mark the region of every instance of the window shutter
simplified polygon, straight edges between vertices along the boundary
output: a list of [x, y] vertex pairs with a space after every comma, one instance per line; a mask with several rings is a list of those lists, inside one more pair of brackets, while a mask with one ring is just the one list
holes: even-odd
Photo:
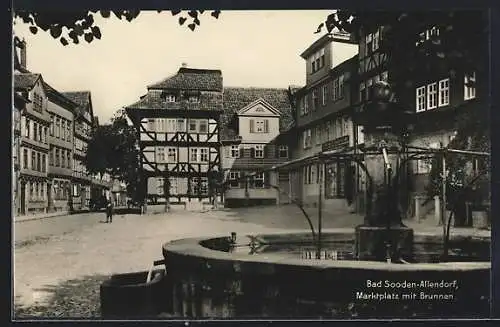
[[250, 150], [250, 156], [251, 158], [255, 158], [255, 149], [253, 146]]
[[225, 156], [227, 157], [231, 157], [231, 149], [228, 147], [226, 147], [225, 150]]
[[239, 149], [240, 153], [240, 158], [246, 157], [244, 156], [245, 152], [243, 147], [242, 147]]
[[263, 150], [263, 157], [265, 158], [269, 158], [271, 157], [270, 152], [270, 146], [268, 145], [264, 145]]
[[265, 120], [264, 121], [264, 131], [265, 133], [269, 133], [269, 120], [267, 119]]
[[255, 122], [252, 118], [250, 121], [250, 133], [254, 133], [254, 128]]

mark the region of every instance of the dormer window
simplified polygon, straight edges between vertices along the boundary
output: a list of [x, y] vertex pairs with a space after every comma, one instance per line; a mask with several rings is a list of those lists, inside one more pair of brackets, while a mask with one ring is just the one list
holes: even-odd
[[311, 55], [312, 74], [324, 67], [325, 63], [325, 52], [324, 48]]
[[165, 101], [168, 102], [176, 102], [176, 96], [172, 94], [166, 94], [165, 97]]
[[188, 97], [188, 102], [191, 103], [199, 103], [200, 101], [199, 97], [195, 95], [192, 95]]

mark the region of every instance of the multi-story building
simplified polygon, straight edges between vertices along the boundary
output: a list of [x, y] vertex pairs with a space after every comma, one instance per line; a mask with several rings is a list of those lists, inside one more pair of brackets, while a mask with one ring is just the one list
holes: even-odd
[[[274, 172], [264, 171], [276, 165], [289, 160], [289, 139], [280, 137], [280, 133], [288, 128], [293, 121], [290, 103], [286, 89], [242, 88], [224, 87], [224, 113], [221, 121], [222, 129], [221, 133], [222, 151], [222, 167], [225, 173], [225, 178], [229, 189], [224, 194], [225, 205], [230, 207], [234, 206], [258, 204], [276, 204], [289, 202], [289, 186], [288, 173], [278, 175]], [[281, 192], [271, 187], [271, 185], [279, 186]]]
[[73, 210], [82, 210], [89, 209], [91, 194], [91, 189], [92, 179], [87, 170], [83, 162], [91, 136], [91, 132], [93, 127], [93, 109], [90, 91], [78, 91], [74, 92], [63, 92], [62, 95], [78, 105], [74, 113], [73, 146], [73, 160], [72, 189], [71, 204]]
[[181, 67], [176, 74], [148, 87], [148, 93], [137, 102], [127, 107], [127, 113], [138, 132], [140, 142], [141, 164], [147, 185], [147, 195], [150, 200], [165, 200], [168, 192], [169, 202], [200, 203], [210, 197], [208, 178], [211, 171], [221, 171], [219, 129], [219, 117], [223, 109], [223, 91], [222, 74], [220, 70], [197, 69]]
[[[485, 105], [476, 98], [476, 83], [470, 84], [469, 82], [476, 82], [475, 73], [471, 74], [451, 68], [447, 70], [445, 69], [427, 70], [425, 62], [421, 62], [423, 69], [411, 75], [406, 76], [411, 86], [407, 93], [400, 96], [399, 103], [405, 106], [405, 110], [414, 112], [413, 129], [409, 135], [408, 145], [426, 148], [435, 148], [446, 147], [456, 134], [455, 126], [456, 118], [461, 112], [477, 110], [478, 106]], [[388, 72], [391, 64], [386, 53], [381, 52], [379, 45], [386, 29], [383, 25], [372, 31], [367, 33], [362, 26], [358, 32], [359, 50], [359, 90], [358, 105], [363, 105], [369, 101], [371, 96], [370, 90], [373, 84], [380, 80], [389, 80]], [[407, 170], [409, 180], [410, 196], [408, 200], [408, 215], [415, 215], [415, 205], [423, 203], [418, 199], [425, 197], [425, 188], [429, 181], [429, 175], [431, 168], [430, 160], [425, 159], [411, 161]], [[411, 37], [418, 40], [415, 44], [415, 48], [421, 47], [433, 37], [440, 35], [440, 27], [423, 22], [420, 26], [415, 26], [415, 31], [419, 34], [417, 38]], [[434, 214], [435, 209], [435, 201], [429, 201], [426, 207], [419, 207], [420, 215]]]
[[19, 213], [20, 215], [46, 212], [48, 201], [48, 157], [49, 147], [48, 132], [50, 124], [50, 116], [47, 110], [47, 98], [42, 77], [40, 74], [25, 73], [18, 73], [14, 72], [14, 91], [24, 98], [26, 98], [30, 101], [21, 113], [20, 175], [19, 178]]
[[20, 215], [21, 211], [20, 190], [19, 180], [20, 176], [21, 163], [20, 158], [21, 160], [21, 117], [22, 113], [26, 110], [26, 104], [29, 103], [29, 100], [21, 95], [17, 92], [14, 92], [13, 120], [12, 141], [12, 147], [13, 177], [12, 181], [13, 199], [13, 211], [15, 216]]
[[48, 84], [44, 83], [48, 96], [48, 105], [47, 109], [50, 115], [51, 123], [50, 122], [49, 142], [50, 146], [49, 153], [49, 173], [48, 211], [69, 211], [70, 198], [72, 193], [73, 159], [73, 131], [74, 111], [78, 105], [67, 98]]
[[[320, 152], [333, 151], [346, 152], [355, 150], [360, 137], [357, 131], [357, 127], [351, 119], [354, 97], [357, 89], [352, 81], [356, 79], [357, 67], [357, 47], [349, 37], [341, 34], [326, 34], [315, 42], [300, 55], [306, 62], [306, 85], [293, 93], [293, 100], [296, 106], [295, 115], [295, 127], [286, 133], [297, 137], [292, 152], [292, 159], [297, 160], [312, 156]], [[354, 197], [354, 194], [346, 194], [346, 183], [355, 183], [358, 179], [351, 168], [351, 164], [347, 161], [338, 161], [327, 165], [309, 164], [296, 167], [290, 171], [290, 178], [292, 186], [291, 196], [306, 205], [314, 205], [318, 203], [319, 189], [319, 183], [322, 183], [322, 201], [325, 209], [329, 210], [334, 208], [347, 209], [346, 202], [346, 197]]]

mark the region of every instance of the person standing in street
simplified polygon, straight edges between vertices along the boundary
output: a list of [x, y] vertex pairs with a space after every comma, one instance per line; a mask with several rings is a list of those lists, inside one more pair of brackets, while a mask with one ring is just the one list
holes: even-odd
[[111, 200], [112, 199], [108, 199], [107, 201], [106, 210], [106, 223], [112, 223], [113, 209], [113, 204]]

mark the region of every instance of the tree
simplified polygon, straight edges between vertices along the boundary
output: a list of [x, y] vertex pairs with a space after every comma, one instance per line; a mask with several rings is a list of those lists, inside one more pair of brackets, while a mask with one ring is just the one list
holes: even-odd
[[90, 174], [101, 174], [108, 173], [114, 178], [124, 181], [127, 186], [127, 193], [131, 196], [138, 196], [142, 187], [141, 184], [139, 161], [139, 150], [137, 146], [137, 136], [134, 128], [128, 125], [127, 119], [124, 113], [113, 118], [111, 124], [100, 125], [93, 131], [91, 140], [89, 141], [86, 155], [84, 159], [84, 164]]
[[[324, 27], [330, 32], [335, 29], [351, 33], [359, 40], [362, 31], [368, 33], [376, 31], [380, 26], [384, 27], [380, 43], [380, 52], [386, 54], [389, 79], [396, 100], [402, 108], [410, 108], [415, 97], [415, 80], [421, 77], [437, 75], [445, 72], [451, 75], [475, 74], [477, 82], [469, 82], [469, 86], [476, 86], [476, 105], [466, 110], [458, 111], [452, 126], [457, 132], [456, 136], [448, 146], [449, 148], [489, 152], [490, 146], [487, 95], [489, 78], [488, 57], [489, 53], [488, 46], [489, 31], [488, 21], [484, 12], [479, 10], [473, 11], [458, 10], [446, 11], [407, 12], [389, 11], [385, 12], [340, 10], [331, 14], [318, 28], [319, 33]], [[446, 159], [449, 170], [449, 199], [456, 199], [458, 193], [462, 192], [458, 185], [465, 185], [467, 180], [472, 180], [474, 176], [467, 176], [462, 169], [470, 157], [454, 155], [447, 155]], [[437, 157], [433, 161], [428, 192], [429, 199], [441, 193], [441, 167]], [[434, 26], [440, 31], [430, 36], [421, 34], [423, 26]], [[485, 169], [489, 169], [489, 159], [483, 161]], [[482, 185], [487, 185], [487, 174], [482, 181]]]
[[[113, 11], [105, 10], [86, 10], [70, 12], [59, 11], [47, 12], [38, 12], [20, 9], [14, 11], [14, 17], [19, 18], [25, 23], [30, 25], [30, 31], [34, 34], [38, 33], [39, 29], [50, 34], [54, 39], [58, 39], [64, 47], [69, 44], [69, 39], [76, 45], [82, 40], [90, 43], [96, 39], [101, 39], [101, 29], [95, 24], [94, 15], [99, 14], [105, 18], [110, 18], [112, 14], [118, 19], [130, 22], [137, 18], [140, 14], [140, 10], [117, 10]], [[179, 16], [178, 21], [179, 25], [184, 25], [193, 31], [201, 24], [200, 18], [206, 12], [203, 10], [191, 10], [187, 11], [175, 10], [170, 10], [173, 16]], [[220, 12], [219, 10], [210, 11], [210, 16], [218, 19]]]

